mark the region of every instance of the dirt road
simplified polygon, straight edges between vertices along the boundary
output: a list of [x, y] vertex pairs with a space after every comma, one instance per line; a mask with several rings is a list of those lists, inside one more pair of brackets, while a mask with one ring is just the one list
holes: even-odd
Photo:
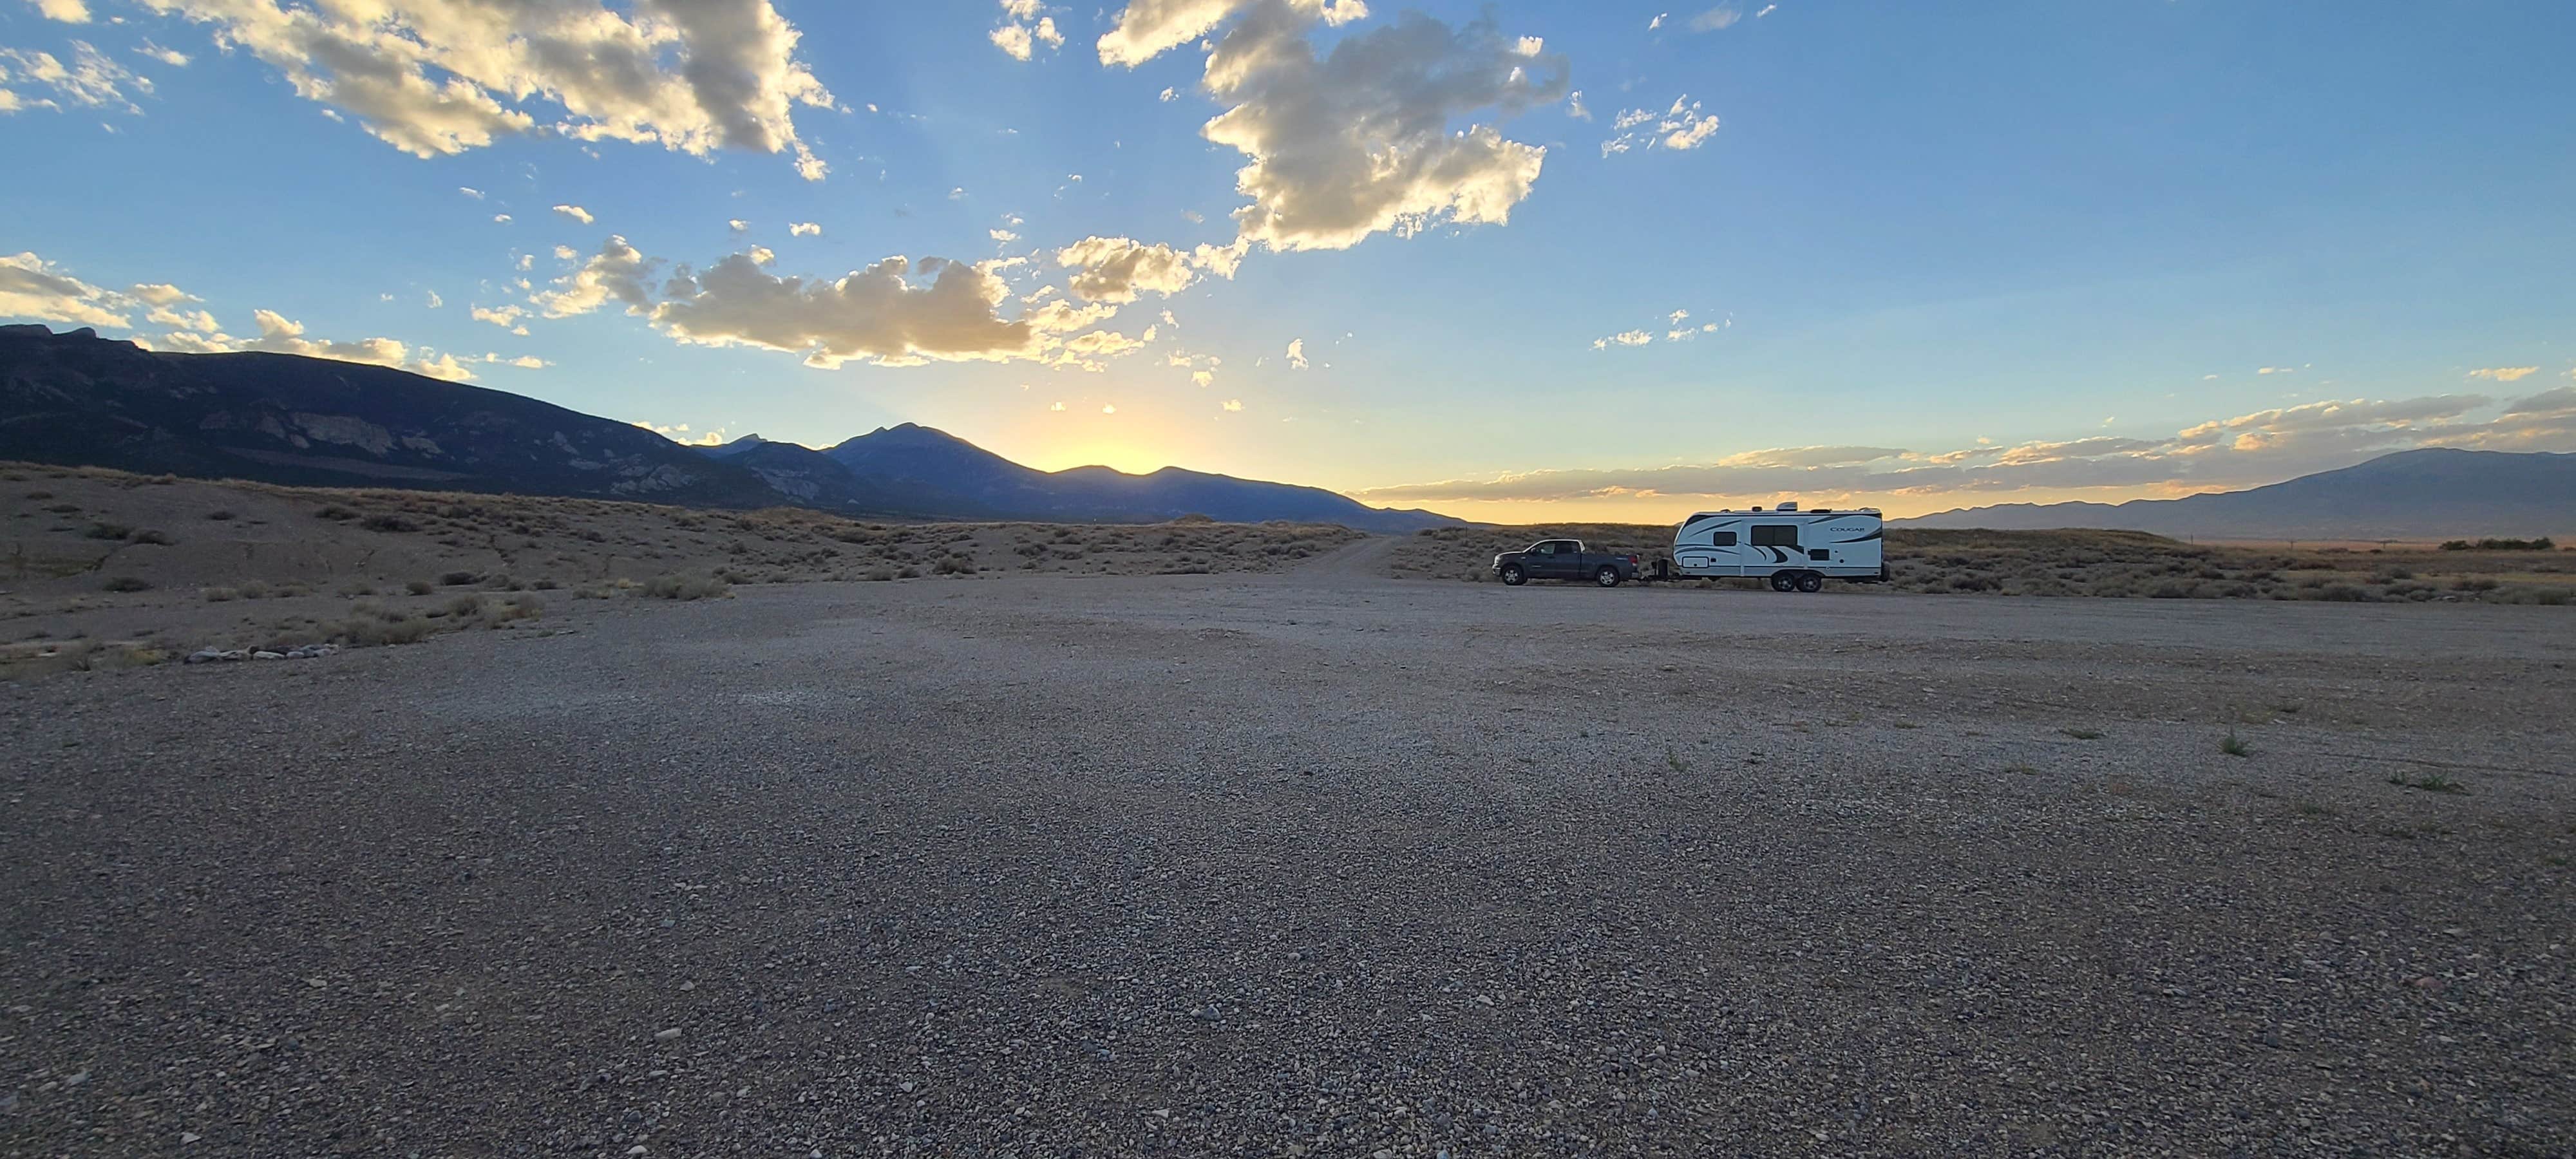
[[755, 587], [698, 605], [566, 600], [538, 626], [300, 661], [76, 674], [7, 688], [0, 831], [0, 1154], [581, 1154], [586, 1155], [2567, 1154], [2576, 1144], [2571, 927], [2576, 646], [2553, 608], [1815, 596], [1374, 581], [1368, 543], [1286, 576], [986, 579]]

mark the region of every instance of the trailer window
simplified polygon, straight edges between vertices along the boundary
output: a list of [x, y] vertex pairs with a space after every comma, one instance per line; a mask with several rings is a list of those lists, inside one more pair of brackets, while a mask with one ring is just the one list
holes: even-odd
[[1752, 546], [1777, 547], [1799, 547], [1797, 525], [1754, 525], [1751, 529], [1751, 542]]
[[1827, 549], [1820, 548], [1810, 550], [1808, 554], [1811, 560], [1818, 561], [1829, 561], [1832, 553]]
[[1719, 547], [1732, 547], [1737, 545], [1738, 537], [1735, 531], [1716, 531], [1711, 534], [1711, 545]]

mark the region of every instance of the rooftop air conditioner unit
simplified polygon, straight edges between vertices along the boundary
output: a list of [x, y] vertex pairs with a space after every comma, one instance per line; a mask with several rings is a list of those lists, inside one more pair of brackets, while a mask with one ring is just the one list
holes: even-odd
[[1799, 509], [1799, 504], [1793, 501], [1778, 504], [1776, 510], [1780, 512], [1797, 512]]

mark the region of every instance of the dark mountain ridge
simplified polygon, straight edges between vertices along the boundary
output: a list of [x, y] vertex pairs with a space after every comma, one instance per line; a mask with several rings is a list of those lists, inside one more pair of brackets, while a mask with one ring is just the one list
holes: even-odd
[[2312, 474], [2249, 490], [2119, 503], [2006, 504], [1948, 511], [1894, 522], [1901, 527], [2014, 529], [2095, 528], [2144, 531], [2172, 537], [2259, 540], [2318, 539], [2434, 539], [2560, 535], [2576, 532], [2576, 454], [2426, 448], [2383, 455], [2354, 466]]
[[595, 497], [714, 507], [803, 506], [846, 514], [893, 518], [1147, 522], [1196, 513], [1229, 522], [1280, 520], [1337, 523], [1364, 531], [1399, 532], [1459, 522], [1427, 512], [1378, 509], [1326, 490], [1168, 468], [1139, 477], [1100, 467], [1038, 472], [939, 431], [906, 423], [860, 436], [823, 451], [751, 436], [720, 447], [688, 448], [642, 428], [500, 391], [436, 380], [398, 369], [273, 353], [183, 354], [150, 351], [82, 329], [61, 334], [33, 325], [0, 327], [0, 458], [312, 486], [377, 486]]

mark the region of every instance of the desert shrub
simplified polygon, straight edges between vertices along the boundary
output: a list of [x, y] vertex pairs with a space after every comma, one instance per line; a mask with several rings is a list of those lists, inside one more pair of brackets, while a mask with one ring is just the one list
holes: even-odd
[[897, 577], [903, 579], [917, 578], [922, 574], [917, 567], [906, 566], [897, 573]]
[[374, 615], [359, 615], [343, 620], [332, 629], [333, 639], [352, 647], [388, 646], [415, 643], [427, 638], [438, 630], [436, 624], [425, 618], [413, 615], [397, 615], [392, 618]]
[[868, 571], [864, 578], [868, 580], [881, 582], [895, 580], [897, 573], [892, 567], [879, 566]]
[[2506, 591], [2498, 597], [2499, 602], [2559, 606], [2576, 603], [2576, 590], [2562, 587], [2527, 587]]
[[443, 586], [463, 586], [478, 583], [483, 579], [481, 573], [463, 570], [444, 572], [439, 578], [439, 583]]
[[201, 590], [201, 595], [205, 602], [214, 603], [227, 602], [240, 598], [240, 593], [235, 589], [228, 587], [209, 587]]
[[482, 612], [484, 605], [482, 599], [476, 596], [460, 596], [449, 601], [439, 613], [450, 617], [465, 618], [475, 617]]
[[359, 513], [349, 508], [334, 504], [325, 506], [316, 512], [316, 517], [327, 520], [340, 521], [345, 521], [359, 518]]
[[365, 597], [377, 594], [373, 584], [364, 580], [352, 580], [342, 585], [338, 590], [338, 594], [344, 597]]
[[239, 584], [237, 589], [243, 599], [260, 599], [267, 598], [271, 593], [270, 587], [262, 581], [252, 580]]
[[275, 593], [281, 597], [297, 597], [310, 595], [313, 590], [310, 585], [298, 582], [290, 582], [280, 586]]
[[2475, 541], [2463, 540], [2451, 540], [2440, 544], [2441, 549], [2447, 551], [2479, 550], [2484, 551], [2554, 551], [2556, 546], [2551, 538], [2545, 536], [2531, 539], [2509, 538], [2483, 538]]
[[108, 540], [123, 540], [133, 534], [133, 529], [125, 525], [95, 521], [84, 530], [83, 534], [86, 538]]
[[539, 618], [543, 612], [543, 603], [534, 597], [515, 597], [510, 599], [493, 601], [484, 606], [479, 615], [480, 622], [487, 627], [499, 627], [512, 622]]
[[175, 542], [167, 533], [157, 530], [147, 529], [134, 532], [129, 538], [131, 542], [138, 544], [159, 545], [171, 545]]
[[2346, 583], [2329, 583], [2314, 589], [2308, 598], [2336, 602], [2374, 602], [2376, 597], [2365, 588]]
[[409, 594], [417, 596], [430, 594], [434, 590], [436, 585], [429, 581], [416, 579], [406, 582], [405, 589]]
[[722, 597], [729, 594], [730, 585], [724, 580], [708, 576], [684, 576], [667, 574], [645, 581], [640, 590], [644, 595], [654, 598], [681, 600], [693, 600]]
[[367, 516], [359, 522], [361, 527], [373, 531], [391, 533], [405, 533], [419, 531], [419, 525], [412, 520], [396, 515], [382, 513]]
[[120, 576], [108, 579], [102, 585], [103, 590], [114, 593], [131, 593], [150, 590], [153, 585], [141, 578], [129, 576]]
[[554, 590], [562, 587], [557, 581], [551, 578], [540, 578], [531, 585], [538, 590]]
[[2464, 592], [2483, 592], [2492, 591], [2501, 586], [2499, 581], [2482, 577], [2461, 577], [2452, 584], [2454, 590]]
[[238, 518], [234, 512], [224, 509], [218, 509], [207, 514], [205, 518], [212, 521], [228, 521]]
[[80, 508], [77, 504], [67, 503], [62, 503], [49, 506], [44, 509], [48, 512], [55, 514], [70, 514], [78, 512]]
[[977, 568], [972, 560], [962, 556], [951, 555], [938, 560], [934, 566], [935, 573], [944, 575], [959, 574], [975, 575]]

